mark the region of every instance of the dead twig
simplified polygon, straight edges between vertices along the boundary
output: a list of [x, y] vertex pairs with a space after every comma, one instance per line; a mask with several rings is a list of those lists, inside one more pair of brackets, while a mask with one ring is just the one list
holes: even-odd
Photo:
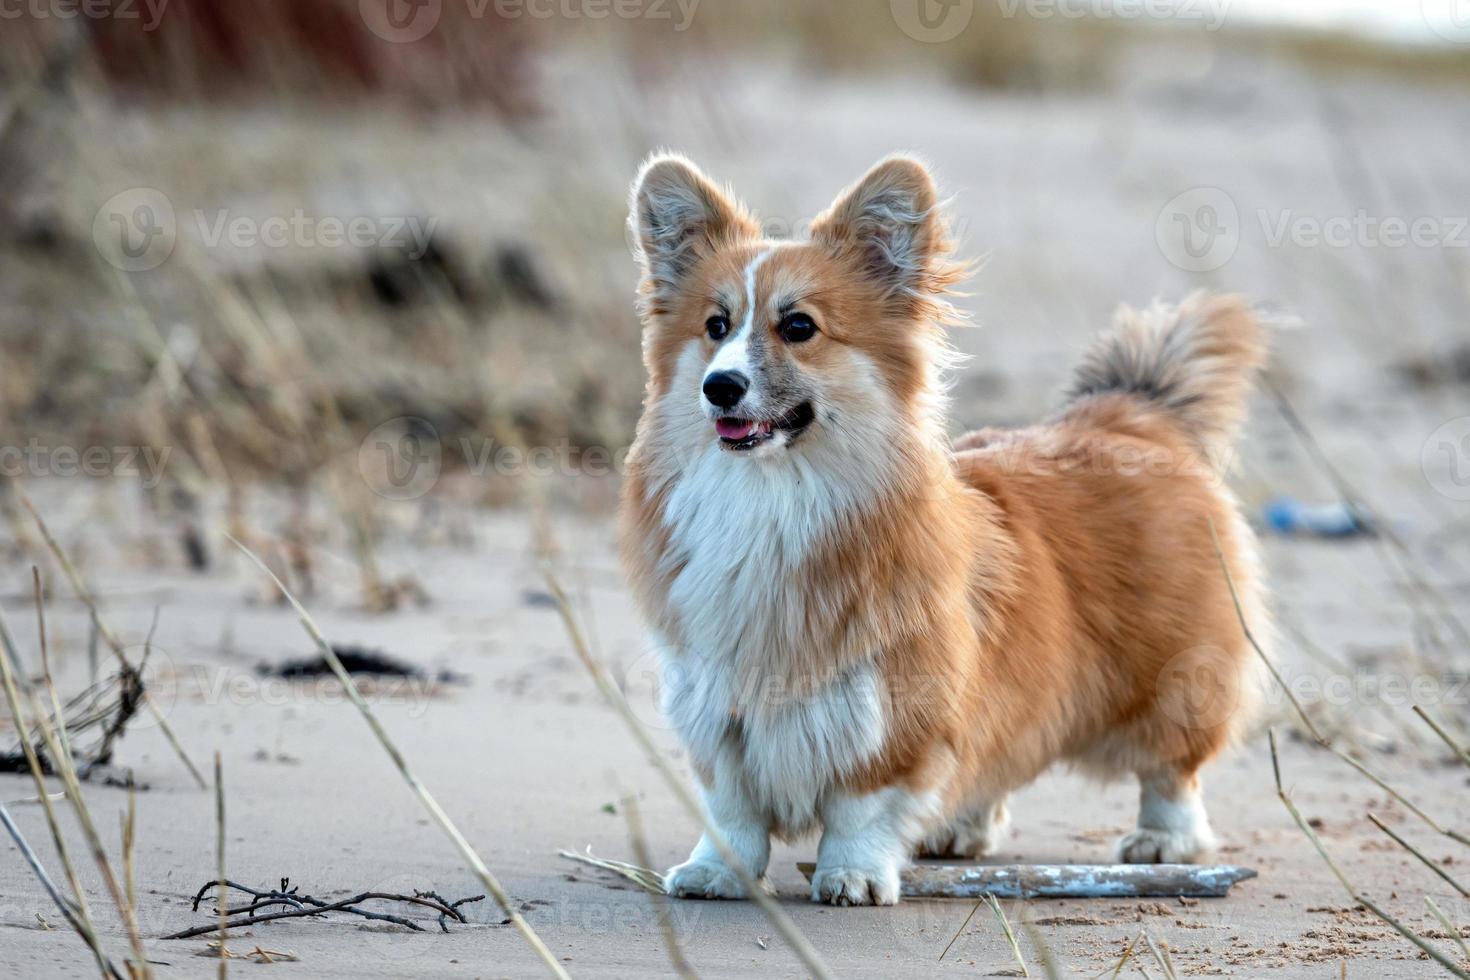
[[1374, 825], [1429, 868], [1464, 897], [1470, 897], [1470, 892], [1456, 880], [1439, 864], [1416, 848], [1383, 822], [1376, 814], [1369, 812], [1366, 816]]
[[[441, 929], [448, 931], [444, 920], [451, 919], [462, 924], [468, 921], [459, 910], [459, 906], [483, 900], [484, 894], [449, 903], [433, 892], [416, 892], [412, 895], [369, 891], [332, 902], [299, 893], [299, 889], [290, 887], [288, 879], [282, 879], [280, 890], [259, 890], [224, 878], [224, 889], [215, 879], [205, 883], [193, 897], [191, 909], [197, 912], [202, 901], [212, 888], [216, 890], [218, 922], [186, 929], [161, 938], [168, 939], [183, 939], [215, 932], [220, 932], [220, 945], [223, 949], [225, 930], [236, 929], [257, 923], [282, 919], [316, 917], [331, 912], [340, 912], [399, 925], [414, 931], [426, 931], [422, 925], [406, 917], [358, 907], [364, 902], [373, 901], [393, 902], [426, 908], [437, 913]], [[252, 901], [242, 906], [230, 907], [224, 899], [228, 888], [250, 895]], [[262, 912], [280, 906], [280, 911]]]
[[538, 935], [525, 920], [498, 881], [426, 787], [421, 783], [362, 696], [357, 686], [307, 611], [273, 571], [252, 551], [236, 539], [226, 536], [267, 575], [295, 610], [302, 626], [315, 643], [373, 734], [403, 778], [435, 821], [446, 834], [469, 866], [552, 975], [564, 980], [570, 980], [568, 974]]
[[[30, 514], [50, 550], [61, 566], [76, 596], [87, 606], [94, 626], [125, 672], [131, 671], [137, 677], [137, 672], [117, 637], [102, 619], [95, 600], [24, 490], [12, 480], [13, 486], [23, 505]], [[201, 790], [208, 786], [202, 775], [187, 754], [154, 699], [143, 689], [140, 696], [172, 748], [188, 770]]]

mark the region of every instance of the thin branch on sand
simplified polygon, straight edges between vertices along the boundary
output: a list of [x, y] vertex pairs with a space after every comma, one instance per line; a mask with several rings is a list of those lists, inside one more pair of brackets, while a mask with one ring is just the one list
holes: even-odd
[[372, 733], [424, 807], [449, 838], [471, 869], [552, 975], [569, 980], [568, 974], [538, 935], [524, 919], [499, 882], [427, 788], [412, 771], [402, 753], [388, 735], [333, 649], [305, 608], [260, 557], [236, 539], [226, 536], [267, 575], [294, 609], [302, 626], [314, 642], [355, 706], [362, 715]]
[[[421, 924], [403, 916], [361, 908], [362, 903], [370, 901], [393, 902], [426, 908], [437, 913], [441, 931], [448, 932], [447, 919], [463, 924], [467, 921], [459, 906], [484, 900], [484, 894], [449, 902], [433, 892], [416, 892], [412, 895], [368, 891], [332, 902], [299, 893], [299, 889], [290, 887], [289, 879], [283, 879], [279, 890], [259, 890], [224, 878], [222, 888], [219, 881], [211, 880], [202, 886], [192, 899], [192, 909], [197, 912], [202, 901], [212, 888], [216, 890], [217, 922], [190, 928], [162, 937], [167, 940], [182, 939], [214, 933], [219, 933], [218, 947], [225, 950], [225, 931], [264, 922], [293, 918], [318, 917], [330, 912], [342, 912], [368, 919], [395, 924], [413, 931], [425, 931]], [[228, 888], [250, 895], [251, 901], [244, 905], [229, 908], [226, 900]]]

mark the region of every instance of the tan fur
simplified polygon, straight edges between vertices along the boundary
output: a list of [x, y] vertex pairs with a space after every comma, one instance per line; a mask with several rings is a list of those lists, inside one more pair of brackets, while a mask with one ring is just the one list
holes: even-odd
[[[892, 786], [939, 793], [950, 816], [976, 801], [997, 801], [1061, 759], [1101, 774], [1166, 774], [1168, 786], [1192, 786], [1198, 769], [1224, 746], [1247, 707], [1251, 658], [1210, 538], [1212, 521], [1249, 615], [1263, 618], [1253, 543], [1216, 468], [1239, 424], [1249, 373], [1264, 357], [1261, 331], [1250, 309], [1237, 299], [1193, 297], [1181, 308], [1121, 314], [1114, 333], [1085, 358], [1070, 404], [1052, 421], [1019, 431], [983, 430], [946, 445], [936, 364], [944, 350], [939, 324], [952, 316], [944, 294], [960, 277], [926, 172], [903, 158], [884, 163], [817, 222], [811, 242], [780, 245], [756, 275], [759, 292], [792, 292], [821, 324], [821, 336], [785, 352], [798, 372], [843, 372], [855, 350], [876, 365], [899, 416], [895, 466], [873, 506], [833, 524], [786, 584], [790, 601], [767, 618], [781, 627], [745, 670], [807, 691], [874, 654], [889, 692], [887, 738], [882, 750], [843, 782], [855, 794]], [[715, 346], [702, 332], [712, 297], [735, 288], [751, 257], [775, 243], [759, 241], [744, 210], [704, 183], [720, 219], [710, 235], [682, 245], [693, 258], [677, 281], [663, 278], [644, 256], [648, 407], [629, 461], [622, 517], [622, 554], [639, 603], [651, 625], [678, 646], [683, 624], [667, 593], [680, 564], [663, 517], [669, 488], [648, 448], [663, 421], [653, 409], [675, 381], [680, 353], [693, 340], [707, 363]], [[875, 253], [854, 242], [851, 226], [861, 201], [897, 184], [921, 205], [916, 234], [887, 267], [913, 275], [902, 289], [875, 272]], [[661, 168], [689, 166], [669, 158], [650, 165], [657, 186]]]

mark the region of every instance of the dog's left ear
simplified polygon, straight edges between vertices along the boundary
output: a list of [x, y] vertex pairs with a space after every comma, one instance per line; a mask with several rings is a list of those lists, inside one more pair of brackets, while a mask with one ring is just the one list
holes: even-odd
[[892, 156], [880, 162], [854, 185], [842, 193], [830, 208], [814, 221], [812, 239], [840, 250], [850, 251], [872, 278], [893, 294], [921, 297], [942, 292], [949, 282], [949, 263], [945, 260], [950, 248], [946, 226], [939, 210], [935, 185], [924, 165], [909, 156]]

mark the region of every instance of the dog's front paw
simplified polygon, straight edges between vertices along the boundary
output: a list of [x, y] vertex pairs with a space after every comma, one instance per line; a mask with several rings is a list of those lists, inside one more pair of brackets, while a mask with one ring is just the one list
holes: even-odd
[[1202, 834], [1190, 831], [1140, 827], [1119, 840], [1116, 850], [1118, 860], [1122, 863], [1135, 864], [1152, 864], [1199, 863], [1207, 860], [1212, 856], [1215, 846], [1213, 835], [1206, 833]]
[[864, 905], [892, 905], [898, 902], [900, 885], [899, 870], [896, 866], [875, 869], [844, 867], [819, 867], [812, 877], [812, 901], [841, 906]]
[[668, 895], [681, 898], [726, 899], [744, 899], [748, 897], [747, 891], [737, 874], [721, 862], [696, 860], [692, 859], [670, 869], [665, 876], [665, 890]]

